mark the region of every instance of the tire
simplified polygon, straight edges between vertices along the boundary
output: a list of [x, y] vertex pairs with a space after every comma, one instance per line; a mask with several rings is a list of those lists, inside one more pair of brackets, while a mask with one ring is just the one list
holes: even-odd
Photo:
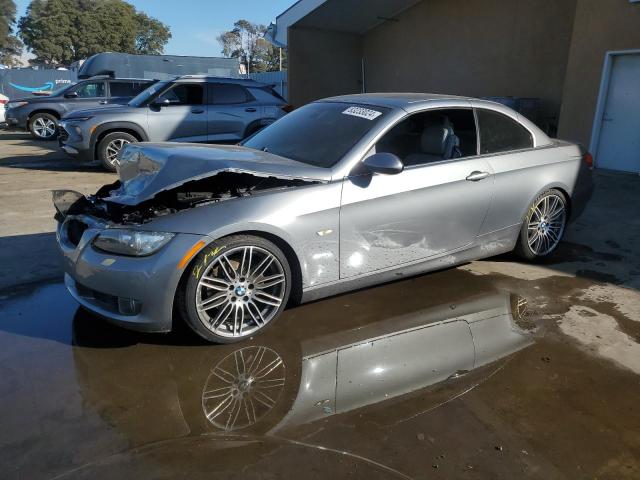
[[58, 131], [58, 118], [51, 114], [47, 113], [37, 113], [30, 118], [29, 123], [29, 130], [34, 138], [38, 140], [53, 140], [57, 137]]
[[274, 323], [286, 306], [291, 292], [292, 277], [290, 265], [284, 253], [273, 243], [260, 237], [248, 235], [234, 235], [217, 240], [202, 250], [186, 269], [187, 280], [178, 291], [176, 305], [185, 323], [196, 333], [209, 342], [226, 344], [237, 342], [254, 335]]
[[98, 145], [98, 158], [105, 169], [109, 171], [116, 172], [118, 161], [115, 157], [119, 151], [125, 144], [138, 142], [137, 138], [130, 134], [125, 132], [112, 132], [102, 138]]
[[521, 257], [529, 261], [535, 261], [547, 257], [554, 252], [561, 240], [567, 224], [569, 210], [567, 199], [563, 193], [555, 189], [551, 189], [539, 195], [531, 204], [523, 220], [517, 243], [514, 252]]

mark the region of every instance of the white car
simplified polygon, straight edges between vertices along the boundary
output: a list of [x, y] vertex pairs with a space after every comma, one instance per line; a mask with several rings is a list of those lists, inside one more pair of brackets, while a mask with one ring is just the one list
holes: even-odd
[[6, 96], [2, 94], [0, 94], [0, 124], [5, 123], [5, 105], [9, 102], [9, 98]]

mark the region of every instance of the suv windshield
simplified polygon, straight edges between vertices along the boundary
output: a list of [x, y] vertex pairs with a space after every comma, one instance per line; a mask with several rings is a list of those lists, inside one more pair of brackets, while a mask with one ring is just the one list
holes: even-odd
[[158, 92], [164, 89], [172, 80], [166, 80], [164, 81], [160, 81], [150, 86], [141, 92], [130, 101], [128, 105], [134, 107], [139, 107], [146, 103], [148, 99]]
[[388, 108], [364, 105], [352, 105], [345, 103], [318, 102], [307, 105], [294, 111], [246, 140], [242, 145], [246, 147], [265, 151], [311, 165], [326, 168], [332, 167], [369, 131], [370, 131], [389, 110]]

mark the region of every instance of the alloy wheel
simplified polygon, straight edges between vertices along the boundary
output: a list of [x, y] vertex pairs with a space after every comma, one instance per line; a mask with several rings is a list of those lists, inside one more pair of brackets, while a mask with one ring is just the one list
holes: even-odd
[[55, 122], [49, 118], [45, 117], [37, 117], [33, 122], [33, 131], [39, 138], [46, 139], [50, 138], [55, 135], [56, 127]]
[[543, 197], [532, 207], [532, 211], [529, 217], [527, 234], [527, 238], [529, 247], [534, 254], [540, 256], [544, 256], [554, 250], [560, 241], [566, 224], [566, 209], [564, 201], [559, 195], [551, 194]]
[[203, 325], [216, 335], [232, 338], [244, 337], [261, 329], [275, 317], [283, 302], [286, 291], [286, 278], [282, 264], [274, 255], [265, 249], [255, 246], [242, 246], [231, 249], [220, 255], [208, 265], [196, 288], [196, 310]]
[[125, 144], [131, 143], [127, 140], [117, 138], [108, 143], [106, 147], [106, 155], [108, 163], [115, 166], [119, 164], [119, 161], [117, 160], [117, 156], [119, 152]]
[[239, 349], [224, 358], [211, 370], [203, 389], [202, 398], [203, 412], [210, 423], [216, 427], [228, 431], [249, 427], [257, 422], [274, 408], [285, 384], [285, 365], [280, 355], [270, 348], [259, 346], [252, 346]]

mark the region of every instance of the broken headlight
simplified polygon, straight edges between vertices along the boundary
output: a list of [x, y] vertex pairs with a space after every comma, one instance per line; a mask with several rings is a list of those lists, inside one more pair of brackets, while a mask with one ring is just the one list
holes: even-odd
[[134, 256], [144, 256], [153, 254], [171, 240], [175, 234], [171, 233], [153, 232], [119, 229], [109, 229], [101, 232], [93, 241], [93, 246], [98, 249], [107, 252], [121, 255]]

